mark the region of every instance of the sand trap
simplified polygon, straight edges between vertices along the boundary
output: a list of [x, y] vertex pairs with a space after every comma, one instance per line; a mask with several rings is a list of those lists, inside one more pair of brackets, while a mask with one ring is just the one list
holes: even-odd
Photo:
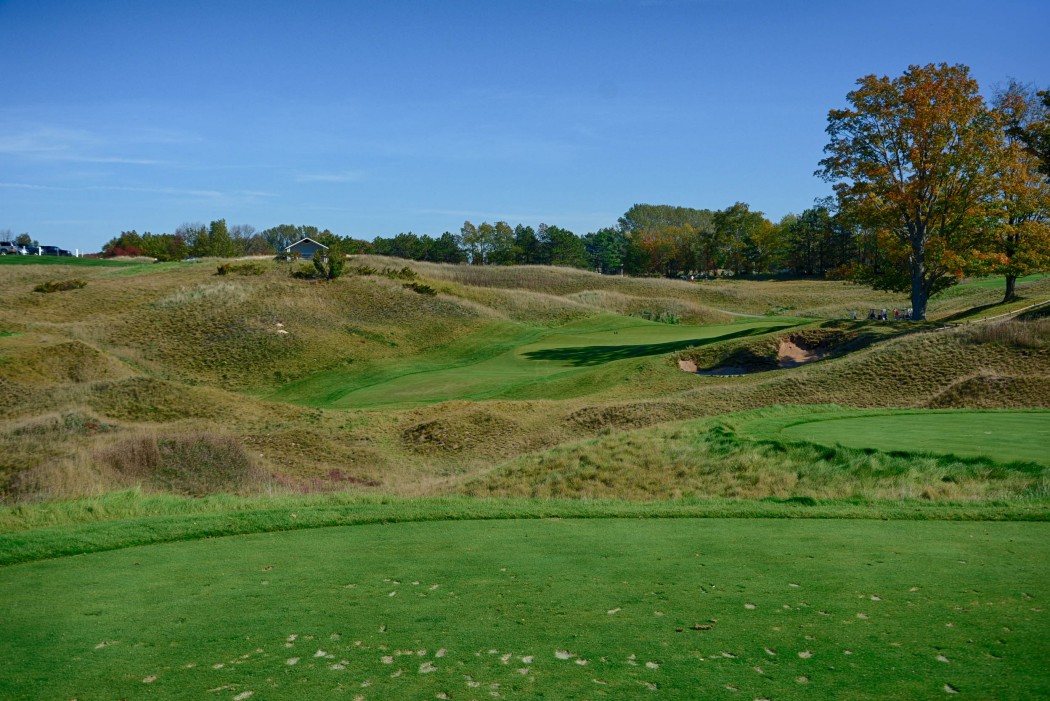
[[782, 368], [789, 368], [823, 359], [827, 352], [818, 349], [808, 350], [802, 348], [790, 340], [783, 338], [780, 342], [778, 354], [778, 365]]
[[[777, 360], [777, 367], [781, 369], [795, 367], [820, 360], [828, 355], [828, 351], [824, 349], [807, 349], [800, 346], [788, 338], [784, 338], [779, 341]], [[753, 371], [739, 366], [723, 366], [706, 370], [699, 369], [694, 360], [682, 359], [677, 362], [681, 371], [704, 376], [729, 376], [746, 375]]]

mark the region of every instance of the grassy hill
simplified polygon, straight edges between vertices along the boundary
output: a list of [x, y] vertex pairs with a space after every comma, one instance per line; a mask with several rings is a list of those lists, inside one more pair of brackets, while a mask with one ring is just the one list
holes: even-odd
[[[561, 268], [448, 266], [373, 257], [353, 258], [346, 276], [330, 283], [295, 279], [287, 264], [266, 260], [243, 261], [221, 276], [217, 260], [159, 264], [8, 257], [0, 269], [0, 487], [8, 500], [72, 496], [131, 486], [188, 494], [223, 490], [304, 492], [334, 489], [406, 495], [477, 493], [482, 480], [508, 461], [542, 459], [546, 451], [622, 431], [781, 404], [834, 404], [844, 407], [1047, 407], [1050, 384], [1046, 320], [1013, 321], [989, 327], [847, 323], [848, 310], [906, 306], [906, 299], [845, 283], [799, 280], [697, 282], [623, 278]], [[677, 362], [687, 358], [712, 367], [743, 356], [766, 359], [785, 336], [834, 339], [832, 353], [822, 362], [735, 377], [682, 373]], [[1018, 288], [1027, 299], [1011, 306], [995, 305], [1000, 291], [985, 281], [963, 284], [932, 303], [930, 317], [964, 322], [1050, 297], [1050, 279], [1036, 275]], [[82, 288], [42, 294], [36, 286], [75, 278], [86, 282]], [[536, 475], [522, 475], [511, 493], [539, 493]], [[645, 499], [665, 492], [636, 485], [629, 492]], [[755, 488], [748, 494], [769, 495], [783, 490]]]

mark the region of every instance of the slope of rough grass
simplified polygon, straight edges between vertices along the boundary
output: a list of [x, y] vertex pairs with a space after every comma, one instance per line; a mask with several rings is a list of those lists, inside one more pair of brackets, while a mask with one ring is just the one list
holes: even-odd
[[[620, 433], [519, 458], [479, 476], [465, 480], [460, 490], [475, 496], [662, 499], [698, 498], [787, 499], [926, 499], [1025, 502], [1046, 500], [1050, 494], [1050, 466], [1037, 464], [1030, 449], [1045, 445], [1045, 437], [1030, 437], [1028, 430], [1046, 425], [1046, 412], [1025, 414], [1026, 421], [999, 424], [1000, 440], [1018, 444], [1014, 452], [996, 450], [988, 443], [976, 458], [934, 454], [954, 452], [948, 447], [903, 454], [884, 441], [841, 442], [861, 448], [811, 444], [780, 429], [814, 414], [811, 408], [790, 408]], [[826, 409], [820, 416], [840, 417], [850, 412]], [[871, 448], [881, 445], [889, 448], [884, 453]], [[958, 451], [971, 457], [974, 452]]]
[[935, 698], [949, 692], [999, 700], [1047, 696], [1044, 598], [1050, 594], [1043, 572], [1050, 540], [1046, 524], [635, 519], [424, 523], [366, 526], [177, 543], [0, 568], [0, 600], [4, 601], [5, 634], [0, 641], [0, 694], [5, 698], [158, 698], [301, 699], [335, 694], [379, 698], [607, 697], [836, 699]]

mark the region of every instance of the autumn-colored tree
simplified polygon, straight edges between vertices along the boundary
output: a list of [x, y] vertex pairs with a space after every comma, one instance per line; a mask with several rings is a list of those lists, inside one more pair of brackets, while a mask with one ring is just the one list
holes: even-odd
[[1032, 91], [1014, 81], [995, 95], [994, 114], [1000, 126], [999, 141], [992, 158], [996, 186], [990, 212], [990, 226], [980, 248], [979, 257], [986, 265], [986, 271], [1006, 276], [1005, 302], [1015, 299], [1017, 277], [1050, 267], [1050, 183], [1044, 173], [1039, 170], [1042, 164], [1038, 154], [1029, 148], [1022, 135], [1033, 131], [1033, 126], [1049, 122], [1050, 105], [1043, 105]]
[[1039, 159], [1040, 163], [1038, 169], [1044, 174], [1050, 177], [1050, 90], [1045, 90], [1037, 93], [1039, 103], [1034, 110], [1029, 111], [1029, 119], [1017, 121], [1009, 125], [1008, 130], [1009, 135], [1023, 143], [1030, 154]]
[[906, 275], [892, 274], [871, 280], [886, 289], [910, 289], [914, 319], [925, 319], [928, 297], [956, 282], [971, 262], [974, 242], [985, 221], [984, 207], [993, 188], [988, 158], [997, 143], [997, 129], [967, 66], [942, 64], [912, 66], [898, 79], [871, 75], [859, 79], [857, 89], [846, 95], [851, 107], [829, 111], [827, 131], [830, 138], [818, 174], [833, 184], [841, 212], [864, 228], [888, 233], [906, 257]]

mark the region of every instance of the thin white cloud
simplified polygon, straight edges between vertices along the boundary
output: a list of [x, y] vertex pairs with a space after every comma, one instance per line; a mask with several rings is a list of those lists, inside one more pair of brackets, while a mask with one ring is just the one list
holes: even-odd
[[39, 190], [58, 191], [69, 190], [69, 188], [65, 188], [53, 186], [35, 184], [16, 182], [0, 182], [0, 187], [12, 189]]
[[343, 171], [340, 172], [297, 173], [294, 177], [295, 182], [304, 183], [345, 183], [360, 182], [365, 179], [363, 171]]
[[153, 187], [110, 185], [88, 185], [76, 187], [69, 187], [45, 185], [17, 182], [0, 182], [0, 188], [71, 192], [122, 192], [190, 197], [215, 200], [224, 199], [260, 199], [277, 197], [275, 193], [253, 190], [244, 190], [228, 191], [188, 188], [166, 187]]
[[[0, 127], [0, 155], [24, 158], [29, 160], [134, 165], [165, 165], [165, 161], [156, 159], [112, 154], [122, 143], [169, 143], [165, 141], [155, 141], [143, 134], [115, 140], [84, 130], [59, 127], [37, 127], [14, 132]], [[157, 136], [163, 140], [171, 137]]]

